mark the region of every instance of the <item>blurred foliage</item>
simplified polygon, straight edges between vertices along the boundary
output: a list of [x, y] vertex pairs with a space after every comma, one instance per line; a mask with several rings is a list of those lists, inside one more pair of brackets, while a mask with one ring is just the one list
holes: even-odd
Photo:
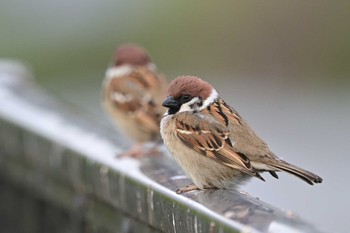
[[99, 74], [102, 78], [104, 70], [117, 45], [129, 41], [139, 43], [150, 51], [155, 61], [163, 71], [172, 75], [183, 74], [229, 74], [233, 72], [257, 76], [261, 74], [287, 78], [294, 76], [304, 78], [347, 77], [350, 72], [350, 32], [349, 28], [350, 18], [350, 2], [345, 0], [335, 2], [329, 1], [244, 1], [216, 2], [174, 1], [170, 2], [156, 1], [94, 1], [90, 0], [62, 1], [35, 1], [1, 0], [0, 5], [0, 57], [10, 57], [24, 60], [31, 64], [40, 80], [63, 77], [93, 79]]

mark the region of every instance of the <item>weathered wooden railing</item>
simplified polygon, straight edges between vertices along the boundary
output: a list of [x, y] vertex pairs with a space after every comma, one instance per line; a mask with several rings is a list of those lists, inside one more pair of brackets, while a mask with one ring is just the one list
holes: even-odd
[[221, 190], [210, 190], [194, 192], [179, 196], [173, 191], [179, 186], [189, 183], [175, 164], [167, 155], [139, 160], [114, 158], [116, 154], [125, 148], [125, 143], [116, 136], [116, 132], [92, 119], [68, 105], [61, 103], [37, 86], [24, 67], [18, 64], [2, 61], [0, 65], [0, 227], [9, 232], [191, 232], [318, 232], [315, 228], [296, 217], [237, 191]]

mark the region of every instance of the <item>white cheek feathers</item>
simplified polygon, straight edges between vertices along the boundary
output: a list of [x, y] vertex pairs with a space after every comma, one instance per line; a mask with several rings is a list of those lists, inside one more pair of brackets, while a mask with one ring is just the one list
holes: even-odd
[[[105, 74], [105, 77], [109, 78], [107, 79], [112, 79], [112, 78], [124, 76], [128, 75], [136, 68], [131, 65], [127, 64], [125, 64], [120, 66], [108, 68]], [[155, 65], [156, 64], [150, 63], [146, 66], [150, 71], [155, 72], [156, 72], [157, 69]]]
[[195, 103], [200, 100], [199, 99], [198, 97], [194, 97], [192, 100], [186, 103], [183, 103], [181, 106], [179, 111], [177, 112], [193, 111], [197, 109], [193, 109], [193, 106], [195, 106]]
[[130, 65], [123, 65], [119, 67], [112, 67], [108, 69], [107, 70], [105, 75], [107, 79], [111, 79], [117, 77], [125, 76], [131, 73], [133, 69], [132, 68]]
[[199, 108], [199, 112], [200, 111], [204, 109], [214, 102], [216, 98], [217, 99], [218, 98], [218, 94], [216, 90], [214, 89], [212, 89], [212, 91], [209, 97], [205, 100], [204, 99], [203, 105]]
[[195, 104], [200, 102], [202, 101], [198, 98], [200, 97], [195, 97], [190, 101], [186, 103], [182, 104], [180, 110], [177, 112], [192, 111], [200, 111], [206, 108], [211, 104], [218, 98], [218, 94], [216, 90], [214, 89], [212, 89], [212, 91], [209, 97], [200, 104]]

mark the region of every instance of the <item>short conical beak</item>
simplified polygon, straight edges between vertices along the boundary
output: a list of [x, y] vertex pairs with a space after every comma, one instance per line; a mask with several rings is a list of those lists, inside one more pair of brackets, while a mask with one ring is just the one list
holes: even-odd
[[161, 104], [165, 107], [173, 109], [176, 109], [181, 107], [181, 103], [173, 98], [173, 97], [170, 96]]

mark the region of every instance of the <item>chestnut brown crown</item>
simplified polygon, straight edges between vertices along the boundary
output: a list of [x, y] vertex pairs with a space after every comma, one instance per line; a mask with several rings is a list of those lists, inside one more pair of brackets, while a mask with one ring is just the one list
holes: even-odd
[[176, 99], [186, 95], [193, 97], [198, 97], [204, 100], [208, 98], [209, 97], [211, 93], [213, 88], [210, 84], [195, 76], [179, 76], [170, 83], [168, 90], [168, 96], [170, 96]]
[[151, 58], [145, 50], [139, 46], [134, 44], [126, 44], [117, 48], [115, 54], [115, 63], [114, 65], [118, 66], [126, 64], [142, 66], [149, 64], [151, 62]]

